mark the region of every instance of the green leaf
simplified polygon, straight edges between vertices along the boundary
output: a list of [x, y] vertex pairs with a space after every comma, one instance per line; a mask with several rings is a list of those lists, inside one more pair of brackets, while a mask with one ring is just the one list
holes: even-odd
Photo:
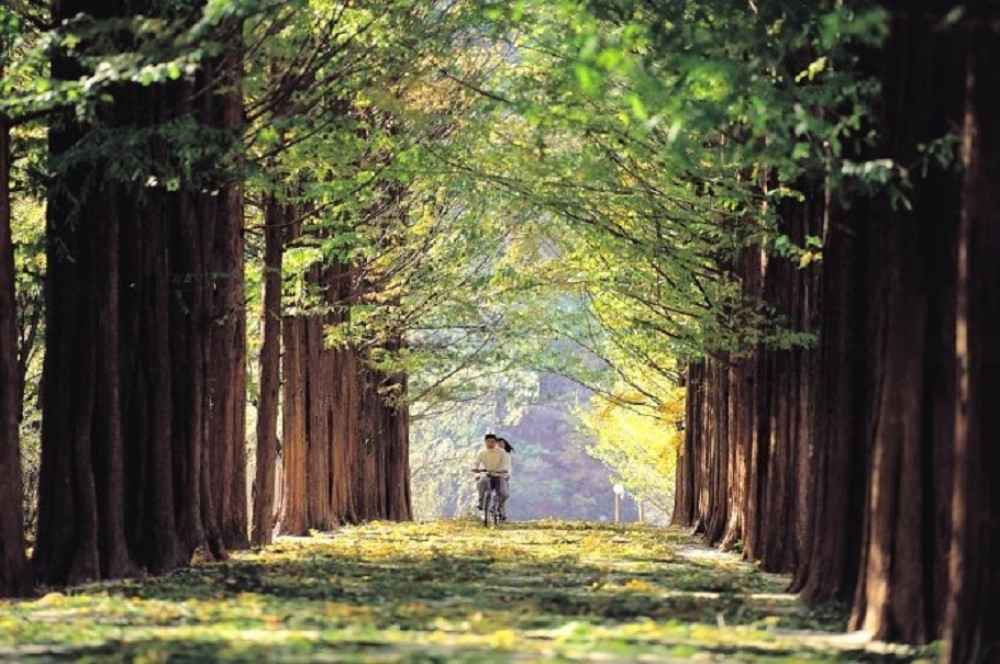
[[588, 65], [583, 63], [577, 63], [572, 66], [581, 91], [588, 95], [597, 95], [601, 84], [602, 78], [599, 72]]

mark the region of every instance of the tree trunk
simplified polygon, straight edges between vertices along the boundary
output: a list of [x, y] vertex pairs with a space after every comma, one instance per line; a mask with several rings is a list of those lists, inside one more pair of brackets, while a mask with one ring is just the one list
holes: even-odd
[[[327, 375], [332, 387], [328, 414], [330, 443], [328, 456], [331, 473], [329, 479], [332, 520], [341, 523], [355, 523], [377, 519], [403, 520], [412, 518], [408, 452], [408, 413], [406, 405], [406, 376], [388, 375], [367, 365], [363, 351], [351, 343], [327, 351], [329, 360], [321, 364], [330, 371]], [[360, 267], [335, 262], [327, 270], [331, 311], [326, 322], [333, 327], [350, 322], [351, 306], [359, 294], [358, 275]], [[397, 350], [400, 341], [396, 339], [390, 350]]]
[[[816, 379], [815, 350], [799, 347], [790, 349], [770, 348], [757, 350], [759, 358], [754, 368], [756, 390], [745, 393], [745, 401], [739, 408], [756, 411], [741, 436], [750, 438], [742, 444], [749, 448], [748, 471], [744, 524], [747, 539], [743, 553], [750, 559], [757, 560], [769, 571], [792, 572], [801, 563], [809, 500], [808, 469], [812, 457], [809, 427], [813, 414], [810, 408], [810, 398]], [[818, 324], [820, 274], [816, 266], [802, 268], [787, 258], [773, 257], [762, 263], [764, 281], [760, 287], [765, 301], [782, 317], [782, 324], [796, 332], [816, 332]], [[820, 196], [807, 195], [807, 203], [783, 203], [779, 210], [783, 230], [797, 246], [805, 246], [806, 237], [819, 235], [823, 210]], [[815, 188], [807, 182], [802, 189], [811, 193]]]
[[[0, 597], [24, 594], [30, 589], [25, 550], [22, 508], [22, 481], [18, 430], [21, 410], [21, 393], [17, 354], [15, 274], [11, 229], [11, 212], [9, 182], [10, 166], [9, 128], [6, 117], [0, 112], [0, 507]], [[6, 49], [5, 42], [0, 41], [0, 49]], [[0, 59], [0, 79], [4, 71]], [[4, 50], [0, 50], [0, 56], [5, 56]]]
[[678, 525], [697, 528], [698, 521], [697, 498], [700, 482], [700, 449], [703, 436], [702, 431], [705, 363], [702, 361], [689, 364], [687, 368], [686, 387], [685, 438], [678, 455], [676, 470], [675, 504], [671, 522]]
[[[323, 310], [307, 312], [285, 320], [284, 379], [283, 441], [282, 452], [284, 465], [282, 499], [283, 506], [279, 526], [281, 533], [302, 534], [310, 529], [329, 530], [338, 522], [333, 506], [332, 473], [335, 384], [333, 378], [334, 352], [325, 348], [325, 323], [330, 316]], [[327, 268], [315, 264], [309, 270], [304, 281], [313, 296], [322, 296], [321, 303], [329, 303], [331, 284]], [[306, 302], [307, 309], [316, 303]]]
[[[748, 518], [757, 518], [751, 492], [753, 483], [751, 458], [756, 445], [757, 426], [756, 391], [756, 377], [759, 361], [759, 352], [755, 351], [733, 356], [728, 377], [729, 390], [728, 409], [729, 434], [730, 438], [728, 468], [729, 486], [728, 499], [729, 521], [720, 548], [730, 550], [740, 541], [745, 555], [748, 550]], [[756, 247], [747, 247], [736, 262], [736, 274], [741, 283], [741, 291], [744, 301], [750, 304], [759, 302], [763, 294], [763, 265], [762, 252]]]
[[[339, 523], [358, 523], [361, 519], [359, 510], [360, 500], [356, 490], [357, 478], [359, 474], [359, 439], [361, 408], [361, 398], [358, 377], [361, 369], [357, 350], [351, 345], [333, 350], [332, 367], [334, 405], [331, 438], [331, 485], [333, 516]], [[331, 292], [333, 309], [329, 322], [334, 325], [346, 323], [350, 320], [350, 303], [354, 294], [352, 269], [344, 264], [336, 263], [330, 266]]]
[[[207, 546], [216, 557], [225, 556], [221, 515], [213, 503], [213, 487], [229, 480], [232, 469], [209, 452], [212, 432], [239, 438], [241, 428], [212, 429], [211, 375], [238, 375], [244, 365], [241, 345], [221, 357], [213, 350], [210, 297], [222, 266], [228, 266], [230, 302], [242, 302], [241, 259], [238, 242], [213, 246], [219, 234], [239, 234], [240, 198], [227, 188], [232, 180], [218, 166], [231, 151], [233, 135], [220, 132], [220, 117], [227, 118], [226, 95], [214, 94], [235, 61], [209, 61], [191, 82], [148, 85], [119, 84], [90, 125], [70, 113], [60, 114], [50, 132], [50, 150], [56, 159], [98, 130], [113, 138], [125, 129], [149, 129], [185, 116], [210, 129], [195, 148], [209, 148], [198, 167], [199, 183], [183, 179], [177, 192], [132, 176], [115, 181], [111, 165], [98, 156], [78, 162], [57, 175], [50, 191], [47, 215], [47, 350], [43, 372], [43, 422], [38, 537], [33, 564], [46, 583], [67, 583], [132, 574], [140, 566], [156, 573], [185, 564], [196, 547]], [[99, 19], [124, 17], [141, 9], [82, 0], [68, 0], [53, 7], [56, 22], [85, 12]], [[143, 150], [140, 159], [168, 170], [174, 163], [176, 146], [153, 132], [145, 145], [123, 144], [122, 150]], [[71, 80], [85, 73], [76, 62], [56, 52], [52, 65], [54, 77]], [[238, 444], [228, 439], [216, 441], [223, 447]], [[242, 385], [233, 382], [242, 402]], [[155, 6], [140, 8], [156, 14]], [[227, 27], [238, 35], [238, 24]]]
[[[760, 562], [769, 571], [792, 572], [800, 562], [807, 520], [809, 486], [807, 472], [812, 459], [810, 429], [813, 413], [810, 397], [817, 377], [813, 350], [799, 348], [785, 349], [759, 347], [704, 360], [703, 368], [690, 367], [688, 390], [688, 427], [685, 443], [678, 460], [678, 486], [675, 505], [675, 521], [704, 531], [707, 543], [729, 549], [742, 540], [744, 556]], [[796, 332], [817, 331], [819, 310], [819, 274], [816, 268], [802, 269], [786, 258], [764, 260], [758, 248], [747, 248], [730, 269], [741, 282], [742, 294], [747, 306], [756, 306], [762, 299], [782, 317], [781, 324]], [[809, 202], [782, 205], [782, 227], [797, 246], [805, 246], [806, 236], [819, 235], [823, 206], [812, 196]]]
[[384, 471], [383, 466], [385, 447], [380, 415], [381, 405], [377, 389], [381, 376], [362, 363], [358, 378], [362, 397], [360, 410], [361, 414], [360, 449], [362, 460], [360, 466], [360, 472], [356, 480], [356, 485], [360, 498], [359, 515], [364, 522], [380, 518], [380, 509], [384, 502]]
[[[330, 459], [331, 437], [327, 427], [328, 419], [327, 412], [333, 386], [328, 376], [327, 358], [328, 352], [324, 347], [324, 322], [327, 314], [321, 312], [309, 315], [305, 321], [305, 344], [301, 350], [304, 354], [304, 376], [306, 383], [306, 399], [307, 463], [308, 469], [307, 508], [309, 527], [319, 530], [330, 530], [333, 526], [330, 493]], [[325, 270], [318, 265], [310, 270], [309, 283], [324, 293], [330, 286], [323, 279]]]
[[823, 290], [818, 355], [817, 385], [813, 395], [815, 406], [812, 421], [813, 457], [808, 476], [811, 488], [803, 559], [791, 588], [807, 601], [850, 600], [857, 582], [865, 490], [866, 448], [866, 402], [865, 319], [866, 263], [861, 257], [867, 244], [868, 224], [858, 223], [855, 215], [827, 208], [829, 217], [824, 225], [822, 278]]
[[[326, 528], [336, 527], [340, 522], [336, 511], [334, 493], [335, 473], [334, 461], [335, 453], [335, 436], [336, 384], [335, 376], [336, 350], [327, 346], [325, 336], [331, 315], [328, 313], [321, 318], [322, 324], [317, 327], [321, 330], [319, 361], [317, 367], [318, 383], [323, 386], [316, 403], [316, 423], [323, 449], [322, 453], [318, 457], [323, 466], [320, 476], [323, 480], [314, 488], [318, 495], [316, 499], [322, 510], [322, 522]], [[332, 284], [329, 267], [323, 269], [324, 288], [327, 301], [331, 298]]]
[[260, 391], [257, 413], [257, 427], [256, 472], [254, 484], [252, 543], [256, 546], [266, 545], [272, 541], [276, 519], [275, 508], [275, 475], [279, 446], [277, 431], [280, 381], [281, 327], [282, 314], [281, 310], [283, 235], [286, 206], [279, 204], [273, 196], [267, 196], [264, 207], [265, 229], [262, 344], [260, 354]]
[[[243, 273], [243, 190], [237, 173], [233, 173], [215, 198], [215, 227], [213, 236], [207, 239], [211, 244], [211, 252], [206, 258], [210, 276], [209, 315], [212, 364], [208, 367], [209, 423], [208, 440], [215, 459], [211, 467], [220, 473], [212, 485], [215, 491], [213, 499], [223, 544], [227, 549], [245, 549], [248, 545], [245, 414], [246, 404], [246, 376], [245, 372], [246, 336]], [[239, 45], [230, 44], [225, 57], [212, 65], [218, 84], [225, 94], [215, 98], [205, 97], [202, 112], [220, 129], [238, 134], [242, 125], [241, 52]]]
[[[737, 452], [733, 460], [732, 474], [740, 482], [739, 500], [734, 502], [733, 509], [739, 513], [738, 531], [728, 536], [742, 540], [743, 556], [753, 561], [756, 557], [759, 525], [761, 521], [762, 487], [758, 471], [761, 467], [760, 448], [760, 423], [762, 412], [762, 354], [756, 349], [751, 353], [737, 360], [733, 379], [734, 393], [731, 403], [731, 420], [734, 424], [734, 441]], [[748, 247], [741, 258], [738, 271], [742, 282], [742, 292], [746, 302], [755, 303], [763, 299], [763, 278], [767, 262], [762, 250], [756, 247]]]
[[[106, 381], [117, 360], [117, 321], [104, 319], [117, 307], [112, 282], [117, 280], [117, 257], [114, 245], [106, 250], [102, 243], [118, 233], [117, 187], [96, 191], [95, 170], [77, 164], [63, 172], [47, 206], [47, 263], [46, 295], [47, 339], [43, 385], [43, 420], [38, 533], [33, 563], [47, 582], [74, 582], [101, 578], [102, 570], [111, 576], [130, 572], [130, 556], [124, 549], [125, 534], [113, 530], [122, 527], [122, 503], [107, 505], [116, 493], [120, 496], [123, 476], [113, 474], [121, 451], [120, 418], [115, 406], [121, 390]], [[70, 113], [61, 113], [49, 133], [50, 151], [58, 157], [88, 132]], [[51, 63], [54, 78], [73, 79], [84, 72], [75, 62], [56, 52]], [[68, 1], [54, 6], [53, 16], [56, 21], [93, 8]], [[102, 119], [114, 123], [108, 106], [101, 109]], [[103, 511], [110, 518], [103, 528], [98, 514]], [[100, 495], [96, 473], [102, 476]], [[109, 542], [117, 548], [108, 550]]]
[[[945, 594], [944, 583], [951, 493], [954, 375], [954, 310], [956, 229], [958, 225], [958, 181], [954, 174], [932, 167], [926, 177], [920, 175], [911, 194], [912, 213], [877, 200], [863, 209], [871, 228], [868, 335], [871, 357], [869, 480], [859, 582], [850, 623], [882, 639], [921, 643], [937, 638], [941, 634]], [[889, 8], [893, 18], [891, 35], [885, 48], [868, 61], [881, 81], [883, 94], [877, 122], [881, 130], [880, 157], [886, 156], [903, 165], [919, 160], [919, 147], [946, 134], [962, 117], [963, 44], [955, 29], [939, 29], [932, 17], [943, 17], [952, 5], [942, 2], [926, 2], [915, 5], [901, 2]]]
[[[761, 520], [757, 527], [758, 548], [753, 551], [765, 570], [775, 572], [789, 572], [797, 561], [795, 546], [796, 537], [794, 516], [796, 507], [795, 476], [797, 449], [793, 436], [796, 393], [794, 351], [767, 349], [762, 352], [766, 378], [760, 384], [769, 390], [768, 409], [759, 415], [766, 423], [766, 433], [760, 451], [765, 455], [759, 467], [765, 469], [767, 480], [760, 485], [762, 506]], [[765, 294], [768, 302], [782, 313], [789, 313], [791, 308], [790, 293], [792, 286], [791, 267], [785, 259], [775, 258], [768, 262], [765, 278]]]
[[[769, 458], [771, 421], [769, 415], [771, 404], [774, 398], [773, 387], [770, 382], [770, 364], [767, 355], [761, 349], [755, 353], [756, 358], [754, 376], [755, 392], [752, 403], [747, 405], [754, 409], [754, 430], [750, 442], [749, 465], [744, 522], [744, 556], [753, 561], [760, 561], [764, 547], [765, 535], [763, 528], [767, 506], [766, 493], [769, 478], [770, 462]], [[762, 266], [766, 271], [766, 266], [769, 261], [765, 259]]]
[[699, 498], [699, 512], [705, 527], [705, 540], [710, 545], [718, 544], [725, 533], [728, 520], [729, 494], [728, 462], [729, 432], [728, 418], [729, 380], [728, 367], [721, 361], [714, 358], [707, 358], [706, 363], [705, 429], [705, 439], [702, 449], [702, 475], [704, 479]]
[[281, 449], [282, 477], [281, 505], [278, 522], [278, 533], [291, 535], [306, 535], [309, 527], [307, 502], [308, 490], [308, 446], [306, 424], [306, 375], [304, 346], [305, 338], [305, 318], [301, 316], [293, 316], [284, 318], [282, 333], [284, 342], [283, 361], [282, 445]]
[[993, 605], [1000, 594], [1000, 487], [1000, 379], [1000, 266], [996, 260], [1000, 253], [1000, 199], [995, 185], [1000, 177], [1000, 120], [994, 106], [1000, 92], [1000, 48], [986, 20], [997, 20], [996, 4], [981, 1], [972, 4], [965, 78], [966, 91], [962, 144], [963, 179], [958, 247], [958, 289], [955, 344], [958, 374], [955, 408], [955, 448], [949, 581], [942, 661], [951, 663], [994, 662], [1000, 659], [1000, 614]]
[[[385, 472], [386, 500], [384, 518], [396, 521], [409, 520], [413, 519], [410, 483], [409, 456], [409, 412], [407, 404], [407, 383], [405, 373], [391, 376], [387, 376], [384, 384], [390, 400], [384, 401], [380, 410], [383, 418], [382, 428], [385, 432], [386, 456]], [[403, 343], [397, 339], [394, 343], [392, 350], [398, 351]]]

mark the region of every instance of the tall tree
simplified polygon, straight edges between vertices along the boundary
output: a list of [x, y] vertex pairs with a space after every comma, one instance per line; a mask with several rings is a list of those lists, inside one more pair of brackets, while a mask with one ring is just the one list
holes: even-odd
[[255, 477], [253, 487], [253, 509], [251, 533], [251, 543], [257, 547], [271, 542], [276, 521], [275, 506], [276, 464], [279, 452], [278, 423], [280, 384], [282, 261], [284, 231], [292, 221], [287, 218], [290, 207], [279, 203], [276, 196], [272, 194], [264, 198], [264, 242], [262, 316], [262, 341], [259, 358], [259, 377], [260, 386], [257, 411]]
[[[14, 259], [11, 235], [11, 203], [9, 183], [11, 162], [9, 124], [6, 113], [0, 111], [0, 506], [0, 572], [0, 597], [20, 594], [29, 588], [21, 506], [22, 477], [18, 429], [20, 423], [21, 403], [21, 377], [18, 365], [18, 340], [16, 330], [16, 309]], [[6, 14], [0, 16], [0, 79], [3, 74], [3, 65], [8, 45]]]
[[[309, 297], [315, 297], [314, 288], [326, 291], [323, 285], [318, 283], [321, 266], [313, 263], [299, 279], [300, 288], [308, 291], [293, 312], [286, 315], [282, 322], [283, 356], [283, 379], [281, 504], [278, 521], [279, 533], [301, 535], [312, 529], [330, 529], [330, 472], [329, 452], [331, 437], [323, 430], [328, 420], [325, 406], [332, 388], [332, 381], [327, 379], [323, 360], [324, 335], [322, 326], [324, 313], [311, 313]], [[312, 237], [302, 237], [302, 205], [285, 205], [289, 245], [291, 249], [304, 240], [307, 244]]]
[[[223, 545], [232, 550], [245, 549], [249, 546], [248, 527], [246, 466], [246, 318], [243, 277], [244, 271], [243, 221], [244, 211], [243, 163], [236, 148], [221, 156], [220, 166], [228, 170], [217, 193], [213, 237], [207, 238], [209, 253], [207, 258], [209, 274], [210, 364], [207, 370], [209, 407], [207, 440], [214, 455], [211, 466], [219, 476], [213, 484], [216, 516], [222, 530]], [[232, 24], [232, 36], [221, 58], [210, 64], [215, 94], [203, 96], [201, 101], [207, 122], [212, 128], [236, 139], [243, 130], [243, 53], [239, 21]]]
[[[269, 226], [280, 218], [285, 230], [281, 248], [268, 251], [287, 255], [287, 306], [282, 308], [282, 395], [278, 531], [297, 534], [363, 518], [355, 507], [355, 497], [364, 486], [384, 484], [383, 477], [361, 475], [357, 436], [340, 434], [360, 430], [363, 366], [360, 347], [372, 340], [330, 348], [329, 329], [371, 293], [359, 293], [354, 284], [360, 255], [377, 244], [378, 229], [366, 225], [385, 182], [384, 169], [393, 149], [386, 132], [372, 124], [364, 107], [387, 103], [372, 81], [372, 69], [384, 69], [391, 88], [410, 45], [403, 26], [423, 20], [424, 12], [409, 2], [386, 1], [363, 9], [317, 4], [278, 11], [293, 48], [273, 40], [257, 54], [266, 61], [267, 84], [251, 105], [259, 115], [254, 136], [272, 191], [265, 194], [265, 223]], [[258, 449], [258, 490], [267, 487], [262, 474], [274, 465], [277, 448], [265, 443], [272, 435], [261, 428]], [[300, 185], [293, 201], [288, 201], [281, 182], [290, 172]], [[256, 492], [261, 501], [256, 519], [268, 510], [268, 491]], [[285, 139], [293, 133], [322, 139], [305, 142]], [[265, 323], [265, 347], [272, 353], [267, 361], [274, 364], [274, 351], [267, 338], [269, 323]], [[262, 381], [273, 375], [274, 367], [262, 367]], [[370, 49], [368, 39], [377, 34], [380, 48]], [[265, 412], [259, 426], [275, 426]], [[262, 395], [261, 408], [271, 408], [266, 395]], [[339, 389], [348, 383], [358, 383], [351, 389]], [[346, 285], [343, 301], [337, 292]], [[344, 282], [341, 270], [350, 274]]]
[[1000, 8], [995, 2], [971, 2], [965, 25], [968, 52], [965, 64], [965, 111], [962, 129], [962, 152], [963, 178], [957, 259], [958, 288], [955, 343], [958, 377], [955, 403], [955, 453], [951, 519], [952, 526], [949, 562], [949, 592], [944, 634], [946, 641], [942, 660], [949, 662], [990, 662], [1000, 657], [1000, 617], [989, 605], [1000, 590], [1000, 569], [995, 561], [1000, 557], [1000, 491], [995, 480], [1000, 470], [1000, 373], [1000, 302], [995, 295], [1000, 285], [1000, 269], [995, 258], [1000, 250], [1000, 223], [996, 180], [1000, 175], [1000, 119], [994, 109], [1000, 90], [1000, 53], [995, 34], [988, 26], [997, 19]]
[[866, 297], [867, 271], [873, 268], [863, 257], [870, 228], [851, 212], [828, 203], [824, 222], [822, 284], [819, 330], [817, 383], [813, 392], [812, 429], [812, 462], [809, 467], [810, 513], [807, 519], [802, 561], [792, 585], [808, 601], [835, 600], [846, 603], [851, 600], [857, 583], [867, 463], [867, 393], [858, 385], [865, 385], [868, 368], [866, 348]]
[[[955, 380], [954, 347], [955, 247], [959, 216], [959, 179], [955, 171], [932, 163], [913, 176], [909, 207], [894, 206], [885, 194], [856, 211], [871, 230], [862, 260], [870, 262], [865, 326], [868, 340], [868, 468], [859, 584], [854, 601], [852, 623], [882, 638], [924, 643], [941, 635], [947, 584], [946, 562], [950, 514]], [[920, 163], [922, 148], [943, 139], [963, 118], [964, 38], [954, 25], [937, 27], [929, 16], [945, 20], [950, 3], [929, 2], [916, 6], [905, 3], [887, 3], [891, 18], [889, 37], [883, 49], [865, 55], [883, 90], [872, 118], [880, 134], [874, 152], [901, 165]]]
[[[42, 456], [38, 537], [33, 564], [46, 582], [61, 583], [127, 575], [142, 567], [158, 573], [186, 563], [196, 547], [204, 546], [217, 556], [225, 556], [224, 539], [233, 539], [219, 508], [241, 514], [242, 489], [217, 506], [216, 484], [228, 484], [236, 470], [233, 457], [217, 451], [243, 442], [211, 438], [215, 433], [239, 437], [242, 408], [233, 409], [226, 390], [235, 389], [242, 404], [241, 313], [228, 311], [234, 302], [242, 303], [242, 280], [231, 269], [241, 263], [239, 191], [233, 180], [232, 142], [238, 120], [232, 109], [236, 61], [224, 54], [195, 64], [193, 80], [180, 81], [182, 67], [165, 67], [163, 79], [112, 82], [90, 115], [67, 109], [54, 116], [49, 140], [51, 161], [57, 172], [50, 189], [47, 214], [47, 351], [44, 365]], [[240, 23], [193, 2], [182, 18], [169, 7], [153, 2], [142, 6], [67, 0], [53, 4], [53, 18], [68, 38], [52, 57], [52, 74], [57, 81], [73, 82], [92, 75], [92, 55], [117, 56], [142, 43], [141, 58], [182, 57], [209, 40], [234, 43]], [[224, 335], [233, 330], [235, 349], [219, 357], [211, 339], [216, 328]], [[82, 15], [95, 19], [80, 34], [73, 18]], [[139, 15], [163, 18], [153, 29]]]

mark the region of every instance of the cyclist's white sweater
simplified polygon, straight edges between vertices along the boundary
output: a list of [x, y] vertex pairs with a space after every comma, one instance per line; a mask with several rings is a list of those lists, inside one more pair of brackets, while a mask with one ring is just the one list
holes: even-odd
[[509, 454], [504, 450], [499, 448], [485, 449], [480, 452], [476, 459], [476, 468], [481, 468], [493, 472], [501, 472], [505, 471], [510, 473], [512, 469], [511, 458]]

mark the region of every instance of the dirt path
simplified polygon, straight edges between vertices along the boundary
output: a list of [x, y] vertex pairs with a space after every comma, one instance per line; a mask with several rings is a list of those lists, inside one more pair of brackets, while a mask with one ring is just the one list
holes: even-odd
[[842, 632], [837, 614], [809, 611], [783, 591], [787, 579], [762, 573], [732, 555], [705, 550], [679, 530], [591, 523], [537, 522], [507, 524], [499, 531], [487, 531], [473, 521], [448, 521], [423, 524], [374, 524], [306, 538], [285, 539], [263, 552], [241, 554], [224, 564], [202, 565], [160, 578], [78, 588], [21, 603], [0, 603], [0, 660], [119, 662], [124, 661], [533, 661], [555, 659], [610, 662], [663, 661], [799, 662], [804, 661], [913, 661], [934, 653], [870, 643]]

